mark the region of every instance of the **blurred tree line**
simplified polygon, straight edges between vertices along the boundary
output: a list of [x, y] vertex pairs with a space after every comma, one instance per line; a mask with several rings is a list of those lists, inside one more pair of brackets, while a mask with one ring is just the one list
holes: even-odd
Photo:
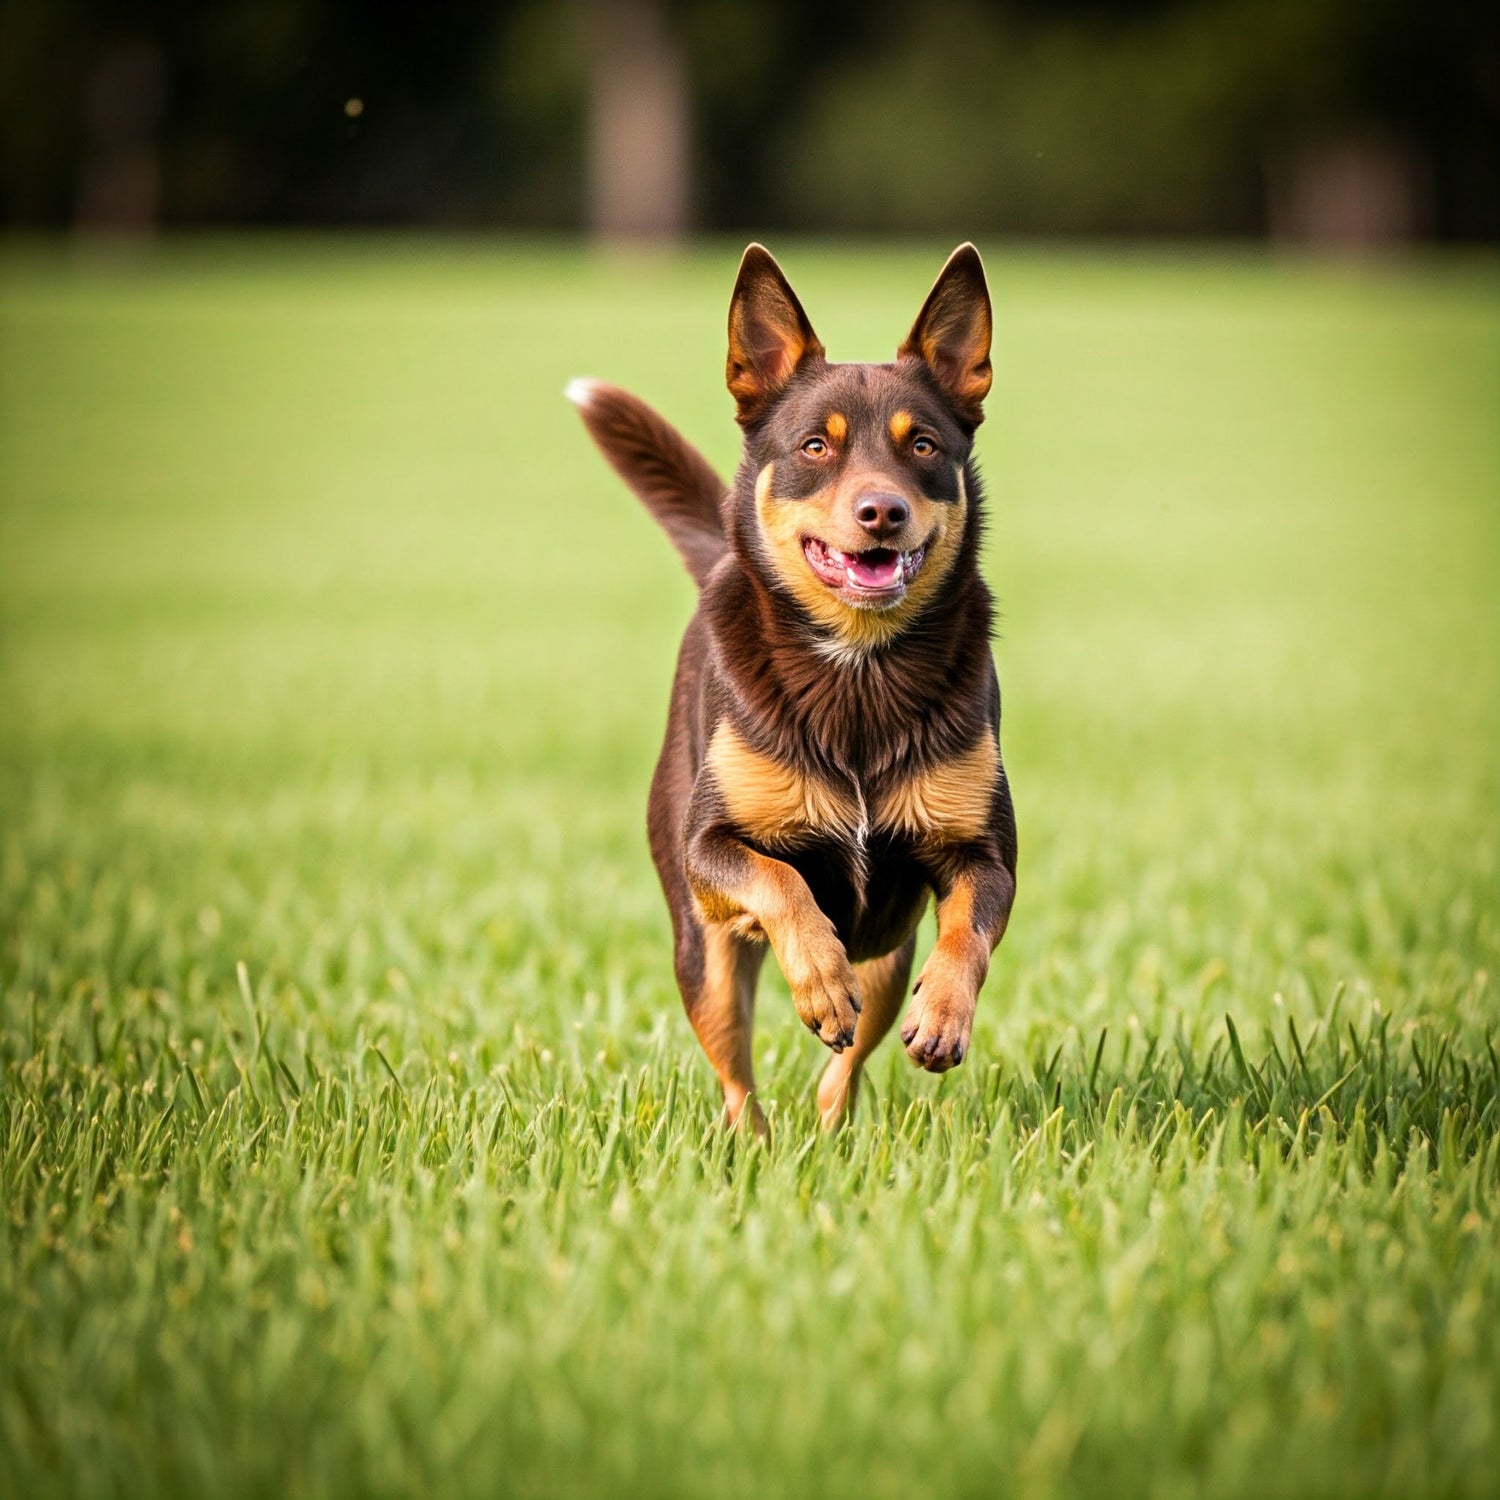
[[662, 233], [693, 229], [1279, 235], [1313, 240], [1492, 239], [1500, 230], [1496, 148], [1500, 110], [1500, 7], [1468, 0], [929, 0], [919, 6], [880, 0], [500, 0], [485, 6], [387, 0], [0, 0], [0, 222], [11, 226], [264, 224], [498, 226]]

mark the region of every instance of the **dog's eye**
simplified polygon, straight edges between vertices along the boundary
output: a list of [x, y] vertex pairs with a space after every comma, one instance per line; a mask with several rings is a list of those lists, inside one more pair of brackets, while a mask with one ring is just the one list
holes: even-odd
[[920, 436], [913, 441], [911, 448], [913, 455], [922, 458], [935, 456], [937, 452], [937, 445], [930, 437]]
[[801, 452], [807, 456], [814, 458], [821, 458], [829, 452], [829, 446], [826, 440], [821, 437], [814, 436], [807, 439], [801, 444]]

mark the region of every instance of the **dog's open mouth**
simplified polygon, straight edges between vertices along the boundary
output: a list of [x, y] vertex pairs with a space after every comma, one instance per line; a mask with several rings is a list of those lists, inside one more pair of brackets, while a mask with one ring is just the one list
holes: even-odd
[[803, 548], [810, 567], [822, 582], [832, 589], [843, 591], [854, 599], [889, 602], [899, 598], [915, 577], [925, 557], [926, 543], [908, 552], [887, 548], [874, 548], [855, 553], [843, 552], [814, 537], [803, 537]]

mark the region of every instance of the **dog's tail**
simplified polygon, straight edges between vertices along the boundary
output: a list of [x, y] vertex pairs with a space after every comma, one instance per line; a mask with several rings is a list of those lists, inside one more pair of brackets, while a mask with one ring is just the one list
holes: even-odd
[[728, 547], [720, 508], [727, 488], [708, 462], [675, 428], [637, 398], [615, 387], [582, 377], [569, 383], [564, 394], [578, 407], [586, 427], [609, 463], [667, 532], [696, 582], [701, 583]]

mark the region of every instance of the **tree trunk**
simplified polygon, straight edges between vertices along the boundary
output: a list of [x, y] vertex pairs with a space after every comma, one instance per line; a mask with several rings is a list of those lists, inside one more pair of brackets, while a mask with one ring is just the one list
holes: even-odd
[[682, 59], [659, 0], [587, 0], [590, 40], [589, 215], [592, 231], [603, 237], [646, 237], [668, 239], [682, 235], [688, 224], [688, 106]]

